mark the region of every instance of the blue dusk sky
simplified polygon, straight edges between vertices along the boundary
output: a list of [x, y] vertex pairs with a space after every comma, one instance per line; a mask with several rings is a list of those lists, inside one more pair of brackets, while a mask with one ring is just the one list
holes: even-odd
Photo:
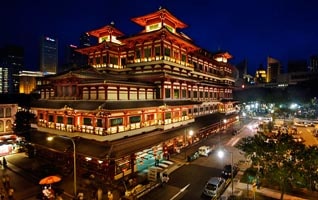
[[231, 64], [237, 64], [244, 59], [248, 59], [248, 71], [253, 75], [260, 64], [266, 65], [266, 57], [270, 56], [279, 60], [286, 66], [288, 60], [307, 59], [314, 54], [318, 54], [318, 0], [229, 0], [225, 1], [205, 0], [94, 0], [87, 1], [79, 0], [49, 1], [32, 1], [10, 0], [0, 2], [0, 22], [1, 26], [0, 41], [0, 47], [10, 43], [23, 46], [25, 50], [25, 67], [30, 70], [38, 70], [39, 50], [39, 39], [43, 35], [58, 39], [60, 55], [59, 59], [62, 64], [65, 46], [71, 44], [78, 45], [80, 34], [108, 25], [113, 21], [118, 29], [128, 36], [139, 32], [143, 28], [129, 20], [132, 18], [145, 15], [155, 11], [161, 6], [165, 8], [189, 26], [181, 31], [193, 39], [194, 43], [201, 47], [210, 51], [224, 50], [233, 55]]

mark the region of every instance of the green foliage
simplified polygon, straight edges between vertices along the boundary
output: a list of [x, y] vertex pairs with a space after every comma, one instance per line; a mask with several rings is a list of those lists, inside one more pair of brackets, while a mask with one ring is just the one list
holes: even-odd
[[15, 126], [14, 128], [15, 132], [19, 133], [21, 132], [25, 132], [31, 129], [31, 122], [34, 122], [35, 120], [35, 116], [34, 114], [27, 111], [20, 111], [16, 113], [15, 120]]
[[[259, 169], [263, 169], [258, 174], [258, 176], [264, 179], [268, 182], [279, 187], [281, 191], [281, 197], [283, 198], [284, 193], [293, 187], [303, 187], [303, 185], [309, 186], [312, 181], [308, 180], [308, 177], [317, 176], [317, 168], [318, 156], [317, 150], [313, 150], [313, 147], [307, 149], [304, 144], [294, 141], [291, 135], [285, 134], [278, 134], [274, 139], [262, 134], [258, 134], [254, 136], [242, 139], [238, 146], [238, 148], [245, 152], [248, 157], [250, 157], [254, 166], [258, 166]], [[316, 170], [313, 170], [314, 167]]]

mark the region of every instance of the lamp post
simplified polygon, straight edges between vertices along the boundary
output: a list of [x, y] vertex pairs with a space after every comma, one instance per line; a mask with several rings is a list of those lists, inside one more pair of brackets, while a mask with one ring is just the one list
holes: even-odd
[[49, 137], [47, 139], [48, 141], [52, 141], [54, 138], [55, 137], [59, 137], [65, 139], [71, 140], [71, 141], [73, 145], [73, 161], [74, 181], [73, 185], [74, 189], [73, 188], [74, 192], [74, 196], [76, 197], [77, 193], [77, 182], [76, 165], [76, 148], [75, 141], [70, 137], [59, 135], [55, 135], [57, 136]]
[[190, 129], [189, 132], [187, 127], [184, 132], [184, 139], [185, 145], [186, 145], [188, 141], [188, 137], [189, 135], [192, 139], [193, 133], [192, 129], [191, 131]]
[[225, 134], [226, 122], [227, 124], [227, 119], [222, 119], [224, 120], [220, 120], [219, 125], [219, 134], [218, 132], [219, 138], [219, 147], [221, 144], [221, 136], [224, 132]]
[[[230, 153], [231, 159], [231, 193], [233, 196], [233, 187], [234, 189], [233, 180], [233, 152], [228, 151], [226, 152]], [[222, 159], [224, 156], [225, 152], [223, 150], [219, 150], [218, 153], [218, 157]]]
[[189, 134], [191, 141], [191, 145], [193, 142], [193, 131], [191, 130], [190, 129]]
[[225, 131], [226, 127], [227, 119], [225, 119], [223, 120], [224, 126], [223, 130], [224, 129]]
[[186, 128], [184, 132], [184, 137], [185, 141], [184, 139], [184, 145], [187, 145], [183, 148], [185, 149], [184, 153], [185, 151], [185, 159], [187, 159], [187, 150], [188, 146], [187, 148], [188, 144], [187, 146], [188, 140], [188, 134], [191, 138], [192, 141], [193, 132], [191, 129], [188, 133], [188, 128]]

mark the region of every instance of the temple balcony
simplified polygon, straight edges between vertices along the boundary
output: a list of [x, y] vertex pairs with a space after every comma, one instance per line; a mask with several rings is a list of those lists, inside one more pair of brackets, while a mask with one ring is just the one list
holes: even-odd
[[70, 137], [80, 137], [88, 139], [93, 139], [99, 141], [111, 141], [133, 136], [141, 134], [148, 133], [158, 130], [167, 130], [188, 124], [194, 122], [194, 118], [188, 118], [182, 121], [178, 120], [172, 120], [166, 119], [165, 122], [162, 121], [155, 125], [137, 128], [135, 129], [129, 129], [125, 127], [121, 126], [111, 127], [106, 130], [100, 127], [86, 126], [76, 127], [73, 125], [66, 125], [58, 123], [49, 122], [45, 123], [41, 121], [37, 124], [32, 124], [32, 127], [36, 128], [38, 131], [53, 134], [62, 135]]

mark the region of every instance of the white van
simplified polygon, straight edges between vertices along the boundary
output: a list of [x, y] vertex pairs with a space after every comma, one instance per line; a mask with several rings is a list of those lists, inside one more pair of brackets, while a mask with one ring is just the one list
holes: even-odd
[[212, 152], [212, 148], [209, 146], [201, 146], [200, 148], [199, 146], [198, 152], [200, 156], [207, 156], [205, 157], [210, 156], [208, 155]]

